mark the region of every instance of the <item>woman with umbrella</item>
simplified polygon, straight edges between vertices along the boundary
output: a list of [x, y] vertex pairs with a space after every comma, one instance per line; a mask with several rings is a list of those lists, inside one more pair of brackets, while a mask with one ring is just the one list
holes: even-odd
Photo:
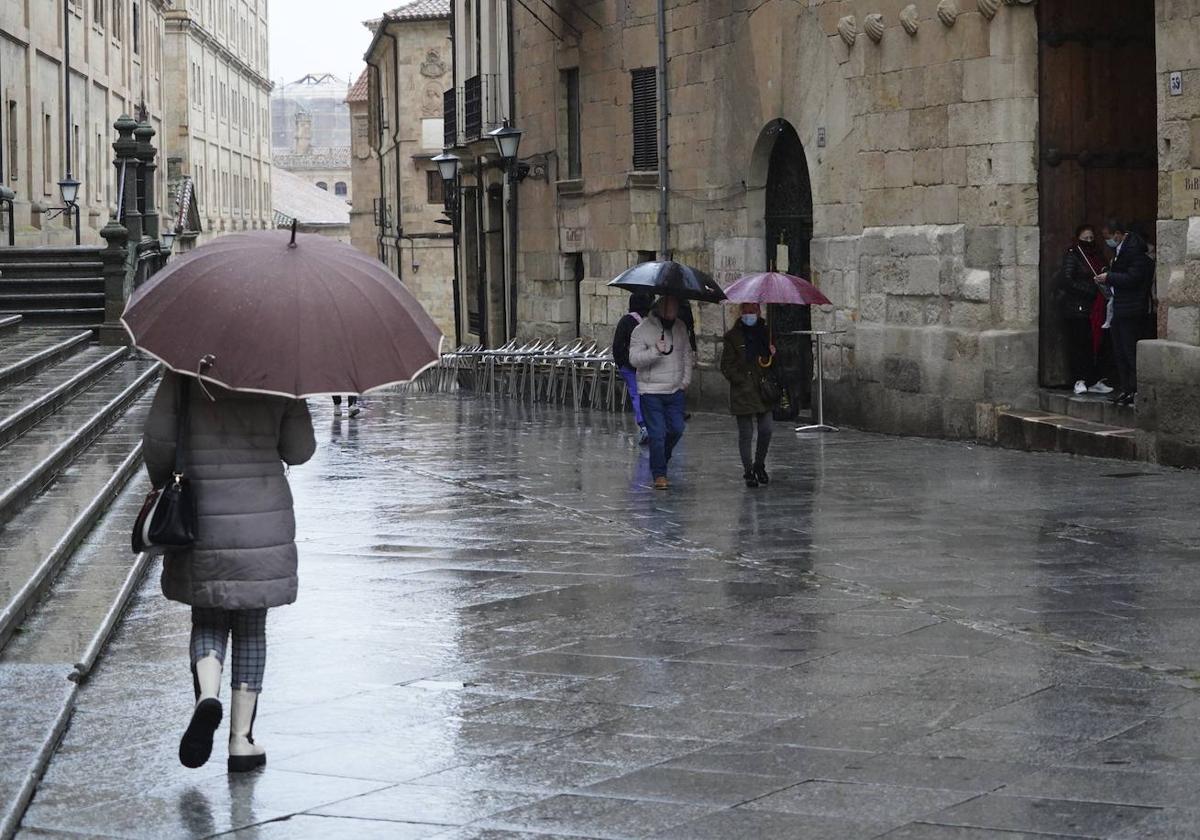
[[[768, 402], [765, 384], [776, 353], [766, 322], [762, 317], [759, 303], [741, 303], [739, 321], [725, 334], [720, 369], [730, 385], [730, 410], [737, 422], [739, 451], [744, 469], [743, 477], [747, 487], [753, 488], [770, 483], [765, 467], [765, 460], [771, 440], [774, 404]], [[754, 439], [757, 428], [757, 445]]]
[[685, 422], [685, 392], [691, 382], [694, 354], [688, 329], [680, 315], [680, 300], [692, 300], [716, 302], [725, 299], [725, 294], [711, 278], [691, 267], [670, 260], [639, 263], [611, 281], [608, 285], [632, 291], [662, 295], [652, 312], [632, 333], [629, 351], [630, 364], [637, 370], [637, 384], [649, 438], [650, 464], [655, 489], [668, 490], [667, 467], [674, 449], [683, 434]]
[[354, 249], [317, 235], [295, 235], [290, 243], [279, 231], [227, 236], [195, 250], [158, 273], [134, 294], [122, 319], [136, 346], [168, 366], [146, 422], [143, 456], [156, 489], [185, 482], [192, 495], [188, 538], [165, 547], [162, 580], [163, 595], [192, 607], [190, 655], [196, 703], [178, 751], [185, 767], [201, 767], [210, 757], [214, 734], [224, 714], [218, 694], [228, 650], [232, 683], [228, 771], [249, 771], [266, 764], [265, 750], [254, 739], [252, 729], [263, 684], [267, 610], [295, 601], [298, 587], [293, 502], [284, 466], [305, 463], [315, 451], [314, 433], [305, 397], [364, 392], [413, 378], [439, 359], [441, 333], [413, 297], [384, 266]]

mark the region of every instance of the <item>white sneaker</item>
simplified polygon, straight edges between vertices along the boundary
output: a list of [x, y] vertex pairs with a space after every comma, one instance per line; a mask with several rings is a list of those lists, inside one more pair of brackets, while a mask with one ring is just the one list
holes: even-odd
[[1078, 380], [1074, 385], [1074, 392], [1077, 396], [1085, 393], [1089, 390], [1086, 384], [1083, 380]]
[[1091, 393], [1110, 395], [1114, 389], [1106, 384], [1102, 379], [1095, 384], [1086, 389]]

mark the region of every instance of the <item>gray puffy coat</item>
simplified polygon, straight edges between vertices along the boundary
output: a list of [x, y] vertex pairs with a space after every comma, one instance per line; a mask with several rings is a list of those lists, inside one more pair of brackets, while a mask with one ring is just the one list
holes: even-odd
[[[194, 382], [191, 387], [186, 471], [193, 484], [198, 506], [198, 540], [191, 550], [165, 554], [161, 588], [166, 597], [194, 606], [239, 609], [273, 607], [293, 602], [297, 594], [297, 556], [293, 500], [283, 467], [309, 461], [315, 450], [314, 432], [306, 402], [282, 397], [232, 392], [206, 383], [212, 402]], [[144, 433], [144, 458], [154, 486], [165, 484], [173, 469], [177, 423], [176, 409], [179, 375], [166, 373], [155, 396]]]

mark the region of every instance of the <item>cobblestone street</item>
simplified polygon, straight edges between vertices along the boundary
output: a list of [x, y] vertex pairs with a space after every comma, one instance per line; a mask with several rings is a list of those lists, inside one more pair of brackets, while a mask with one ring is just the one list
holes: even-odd
[[[800, 437], [777, 425], [769, 488], [744, 488], [731, 418], [696, 414], [672, 467], [672, 490], [656, 493], [626, 418], [476, 399], [412, 394], [371, 399], [358, 420], [335, 419], [327, 402], [313, 403], [319, 446], [313, 462], [292, 470], [301, 552], [299, 601], [270, 613], [268, 673], [254, 732], [270, 757], [262, 773], [227, 777], [223, 736], [205, 768], [186, 771], [175, 753], [192, 706], [187, 609], [160, 597], [156, 566], [82, 693], [73, 720], [17, 836], [31, 840], [78, 836], [522, 840], [560, 837], [695, 840], [876, 838], [1194, 838], [1200, 835], [1200, 698], [1192, 684], [1200, 671], [1198, 475], [1149, 466], [856, 433]], [[124, 491], [133, 499], [146, 490], [143, 478]]]

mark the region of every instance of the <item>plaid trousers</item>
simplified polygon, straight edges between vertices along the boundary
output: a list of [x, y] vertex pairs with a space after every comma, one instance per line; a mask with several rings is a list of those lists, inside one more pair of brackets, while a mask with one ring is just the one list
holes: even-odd
[[266, 659], [266, 639], [265, 628], [267, 609], [226, 610], [218, 608], [193, 607], [190, 649], [192, 664], [211, 653], [224, 664], [226, 657], [227, 643], [232, 633], [231, 686], [261, 693]]

